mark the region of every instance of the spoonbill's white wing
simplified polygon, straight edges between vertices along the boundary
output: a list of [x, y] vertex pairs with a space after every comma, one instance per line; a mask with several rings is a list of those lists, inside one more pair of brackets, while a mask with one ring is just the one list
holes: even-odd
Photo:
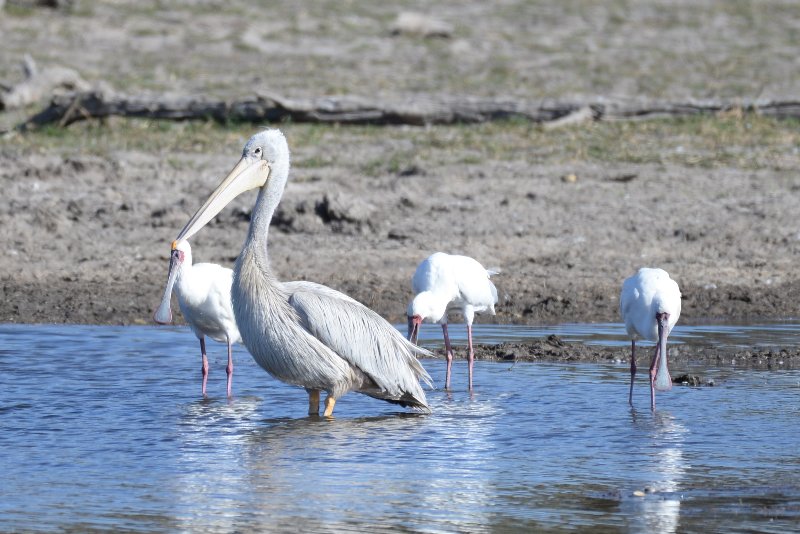
[[417, 268], [412, 278], [412, 289], [415, 294], [425, 291], [430, 291], [434, 293], [446, 295], [454, 294], [458, 289], [452, 274], [451, 262], [449, 261], [450, 255], [438, 252], [433, 254], [421, 262]]
[[489, 278], [489, 273], [477, 261], [467, 257], [461, 256], [457, 256], [457, 262], [453, 267], [456, 277], [458, 288], [461, 298], [465, 303], [473, 306], [478, 311], [485, 309], [491, 309], [493, 312], [493, 307], [497, 300], [497, 292], [496, 288]]
[[195, 333], [199, 335], [206, 335], [219, 342], [227, 342], [227, 336], [231, 336], [231, 343], [240, 343], [240, 337], [236, 324], [231, 302], [232, 270], [216, 264], [202, 263], [191, 266], [191, 274], [187, 284], [178, 285], [181, 290], [178, 294], [179, 305], [185, 318]]

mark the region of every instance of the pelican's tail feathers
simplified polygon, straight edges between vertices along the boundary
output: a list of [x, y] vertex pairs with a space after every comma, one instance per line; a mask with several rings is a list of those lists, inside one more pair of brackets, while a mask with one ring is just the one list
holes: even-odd
[[420, 399], [408, 392], [404, 393], [400, 398], [388, 397], [386, 396], [385, 392], [367, 391], [361, 391], [365, 394], [371, 397], [404, 407], [418, 410], [425, 413], [430, 413], [432, 412], [425, 398]]

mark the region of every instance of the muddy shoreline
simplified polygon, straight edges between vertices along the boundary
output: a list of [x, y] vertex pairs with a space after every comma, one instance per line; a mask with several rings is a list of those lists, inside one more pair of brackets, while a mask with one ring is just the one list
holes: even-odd
[[[290, 180], [270, 234], [271, 263], [280, 280], [311, 280], [344, 291], [395, 323], [404, 323], [414, 266], [434, 251], [464, 254], [503, 272], [494, 279], [500, 294], [496, 317], [480, 317], [477, 321], [528, 324], [618, 321], [617, 300], [622, 280], [643, 266], [661, 266], [679, 282], [683, 295], [681, 323], [790, 321], [798, 317], [800, 232], [796, 217], [800, 188], [800, 137], [796, 121], [779, 121], [734, 110], [730, 113], [676, 120], [584, 123], [552, 129], [513, 120], [483, 125], [368, 127], [281, 123], [293, 154]], [[27, 53], [42, 67], [65, 65], [91, 84], [102, 83], [129, 93], [186, 94], [233, 98], [262, 93], [301, 99], [343, 94], [404, 101], [417, 95], [579, 101], [601, 98], [665, 100], [760, 98], [796, 100], [797, 71], [792, 6], [775, 5], [767, 10], [707, 0], [688, 10], [660, 3], [571, 5], [529, 2], [438, 4], [422, 16], [449, 29], [433, 36], [414, 29], [396, 29], [399, 11], [391, 4], [286, 3], [272, 6], [268, 18], [253, 17], [246, 2], [222, 11], [190, 1], [163, 5], [82, 3], [75, 9], [51, 10], [16, 4], [0, 16], [0, 82], [11, 87], [23, 77], [18, 64]], [[0, 323], [149, 324], [165, 282], [170, 241], [239, 157], [243, 143], [263, 125], [110, 119], [8, 136], [0, 147], [0, 244]], [[194, 260], [232, 266], [245, 235], [254, 198], [244, 194], [193, 240]], [[535, 344], [512, 349], [520, 358], [597, 361], [614, 356], [576, 345], [560, 351]], [[0, 112], [0, 126], [11, 127], [39, 108]], [[697, 346], [690, 357], [714, 363], [732, 355]], [[481, 357], [503, 358], [497, 347], [479, 349]]]
[[[734, 367], [739, 369], [764, 370], [800, 369], [800, 348], [795, 347], [745, 348], [730, 349], [720, 348], [705, 344], [682, 344], [669, 346], [669, 362], [674, 380], [678, 383], [685, 382], [685, 366], [700, 365], [705, 367], [722, 368]], [[504, 343], [496, 345], [479, 344], [475, 346], [475, 357], [482, 360], [516, 362], [520, 361], [533, 362], [556, 362], [563, 363], [576, 362], [629, 364], [630, 351], [629, 347], [602, 347], [562, 341], [558, 336], [552, 335], [542, 340], [534, 340], [522, 343]], [[637, 351], [637, 362], [640, 374], [645, 374], [652, 354], [652, 349], [639, 347]], [[456, 359], [465, 359], [466, 347], [459, 347]], [[433, 352], [438, 359], [446, 357], [442, 348]]]

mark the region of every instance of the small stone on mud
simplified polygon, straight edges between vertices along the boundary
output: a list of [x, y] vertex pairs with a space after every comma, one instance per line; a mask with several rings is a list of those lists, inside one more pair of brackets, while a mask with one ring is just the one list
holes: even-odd
[[401, 177], [416, 176], [418, 175], [423, 176], [427, 173], [417, 165], [411, 165], [404, 168], [397, 172], [397, 175]]
[[399, 203], [400, 206], [406, 208], [412, 208], [416, 206], [416, 204], [414, 201], [407, 197], [401, 197]]
[[388, 231], [387, 238], [393, 240], [407, 240], [410, 236], [406, 233], [400, 230], [395, 230], [393, 229]]
[[441, 38], [448, 38], [452, 36], [453, 31], [453, 27], [449, 24], [425, 14], [414, 12], [402, 12], [397, 17], [391, 28], [392, 35], [406, 34], [407, 35], [417, 35], [428, 38], [438, 37]]
[[572, 173], [564, 175], [561, 178], [562, 182], [567, 183], [573, 183], [577, 182], [578, 178], [576, 174]]
[[633, 496], [639, 497], [643, 497], [645, 496], [645, 492], [641, 490], [636, 490], [633, 492]]

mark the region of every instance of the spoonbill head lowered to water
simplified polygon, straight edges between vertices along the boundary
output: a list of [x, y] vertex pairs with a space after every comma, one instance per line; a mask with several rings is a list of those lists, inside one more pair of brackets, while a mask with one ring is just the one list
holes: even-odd
[[457, 311], [462, 314], [467, 325], [468, 343], [468, 382], [470, 391], [473, 386], [473, 371], [474, 355], [472, 339], [472, 324], [475, 313], [487, 312], [493, 316], [498, 298], [496, 288], [489, 278], [500, 271], [486, 269], [477, 261], [470, 257], [437, 252], [422, 261], [417, 268], [412, 278], [412, 289], [415, 294], [407, 309], [408, 323], [408, 338], [413, 342], [417, 341], [420, 325], [424, 322], [441, 324], [445, 343], [447, 362], [445, 388], [449, 389], [453, 356], [448, 333], [448, 312]]
[[644, 339], [657, 342], [649, 370], [651, 401], [651, 409], [655, 409], [655, 390], [670, 390], [672, 383], [667, 364], [667, 338], [678, 320], [681, 312], [681, 294], [677, 283], [671, 279], [667, 272], [658, 268], [641, 268], [637, 273], [624, 281], [620, 297], [620, 313], [631, 340], [631, 379], [628, 402], [632, 405], [633, 384], [636, 371], [635, 344], [637, 339]]

